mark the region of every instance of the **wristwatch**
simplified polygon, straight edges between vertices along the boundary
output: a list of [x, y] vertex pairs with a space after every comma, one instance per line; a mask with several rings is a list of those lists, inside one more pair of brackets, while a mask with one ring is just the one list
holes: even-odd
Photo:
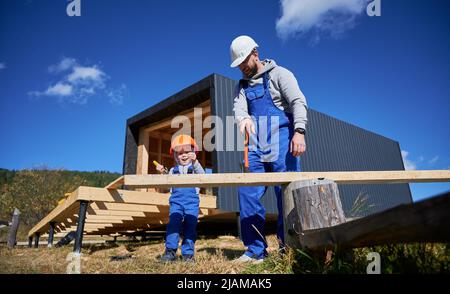
[[306, 131], [305, 129], [301, 128], [297, 128], [296, 127], [295, 132], [305, 135]]

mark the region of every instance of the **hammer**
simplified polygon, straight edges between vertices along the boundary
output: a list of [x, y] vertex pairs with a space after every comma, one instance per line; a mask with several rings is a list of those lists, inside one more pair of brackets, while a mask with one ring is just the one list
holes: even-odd
[[243, 168], [244, 172], [245, 173], [249, 172], [249, 162], [248, 158], [249, 142], [249, 134], [247, 130], [245, 132], [244, 149], [244, 164]]

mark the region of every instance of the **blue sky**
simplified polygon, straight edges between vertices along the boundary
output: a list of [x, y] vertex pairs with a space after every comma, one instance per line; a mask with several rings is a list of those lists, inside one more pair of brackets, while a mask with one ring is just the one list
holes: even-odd
[[[362, 0], [304, 1], [258, 1], [254, 0], [228, 1], [136, 1], [81, 0], [81, 17], [69, 17], [66, 13], [67, 2], [62, 0], [1, 0], [0, 5], [0, 129], [2, 136], [0, 147], [0, 167], [11, 169], [31, 168], [42, 165], [73, 170], [105, 170], [121, 172], [123, 156], [125, 121], [129, 117], [214, 72], [237, 79], [241, 76], [237, 70], [229, 68], [229, 44], [234, 37], [243, 34], [251, 35], [259, 44], [262, 57], [272, 58], [295, 73], [310, 107], [400, 142], [408, 167], [418, 169], [450, 169], [449, 134], [450, 112], [450, 2], [445, 0], [393, 1], [381, 0], [381, 17], [370, 17], [358, 6]], [[450, 189], [450, 184], [411, 184], [415, 200]]]

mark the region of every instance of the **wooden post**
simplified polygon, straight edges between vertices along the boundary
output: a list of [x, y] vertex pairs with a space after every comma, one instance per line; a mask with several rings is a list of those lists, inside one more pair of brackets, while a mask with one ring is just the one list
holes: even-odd
[[345, 222], [345, 218], [341, 202], [339, 196], [339, 191], [336, 183], [330, 180], [316, 180], [306, 180], [293, 182], [284, 188], [283, 204], [284, 203], [283, 211], [285, 238], [286, 245], [290, 247], [297, 248], [303, 247], [302, 242], [302, 232], [308, 230], [319, 229], [334, 226]]
[[32, 248], [32, 243], [33, 239], [32, 236], [29, 236], [28, 239], [28, 247], [31, 248]]
[[34, 248], [38, 248], [39, 244], [40, 232], [36, 232], [34, 238]]
[[80, 253], [81, 251], [83, 235], [84, 227], [85, 223], [86, 213], [88, 206], [89, 202], [87, 201], [79, 201], [80, 203], [77, 226], [76, 235], [74, 245], [74, 252], [76, 253]]
[[8, 240], [7, 244], [8, 248], [13, 249], [16, 244], [16, 239], [19, 223], [20, 211], [16, 208], [15, 207], [14, 211], [11, 224], [8, 235]]
[[53, 245], [54, 234], [55, 226], [55, 222], [51, 222], [49, 223], [50, 227], [49, 232], [48, 243], [47, 247], [51, 248]]

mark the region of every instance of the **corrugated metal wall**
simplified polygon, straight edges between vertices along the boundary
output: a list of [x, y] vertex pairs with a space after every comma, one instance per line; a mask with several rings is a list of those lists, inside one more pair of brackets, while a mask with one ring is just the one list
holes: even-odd
[[[308, 112], [308, 133], [306, 137], [308, 149], [302, 159], [302, 170], [307, 171], [365, 171], [388, 170], [404, 170], [401, 154], [398, 142], [392, 140], [311, 109]], [[366, 202], [360, 214], [364, 215], [383, 210], [404, 203], [411, 203], [411, 194], [408, 184], [386, 184], [382, 185], [339, 185], [344, 211], [349, 214], [358, 195], [365, 195]]]
[[[215, 74], [214, 87], [211, 91], [211, 113], [221, 118], [224, 123], [227, 116], [233, 116], [233, 103], [236, 81]], [[233, 151], [218, 151], [213, 153], [212, 160], [215, 168], [214, 173], [227, 173], [242, 172], [241, 164], [243, 159], [243, 152]], [[216, 189], [216, 195], [218, 195], [218, 208], [228, 211], [239, 211], [239, 205], [236, 187], [220, 187]], [[237, 134], [236, 130], [231, 130], [225, 127], [224, 134], [227, 133], [234, 132], [234, 142], [237, 142]], [[227, 134], [224, 138], [230, 138]]]
[[[308, 146], [307, 152], [301, 158], [301, 167], [303, 171], [344, 171], [399, 170], [404, 169], [399, 146], [397, 142], [316, 111], [309, 108], [306, 141]], [[393, 184], [391, 185], [340, 185], [339, 188], [345, 213], [349, 216], [357, 196], [361, 194], [366, 200], [362, 210], [358, 211], [359, 215], [365, 215], [386, 209], [404, 203], [411, 203], [411, 194], [408, 184]], [[233, 98], [236, 85], [236, 81], [219, 75], [214, 75], [214, 87], [211, 91], [211, 97], [212, 113], [221, 117], [224, 122], [227, 115], [233, 115]], [[213, 171], [223, 173], [230, 172], [241, 172], [242, 152], [230, 151], [221, 151], [213, 155], [214, 164], [218, 169]], [[223, 210], [238, 211], [239, 207], [236, 188], [226, 188], [218, 189], [218, 207]], [[264, 197], [263, 202], [268, 213], [276, 213], [276, 202], [273, 188], [269, 188]]]

